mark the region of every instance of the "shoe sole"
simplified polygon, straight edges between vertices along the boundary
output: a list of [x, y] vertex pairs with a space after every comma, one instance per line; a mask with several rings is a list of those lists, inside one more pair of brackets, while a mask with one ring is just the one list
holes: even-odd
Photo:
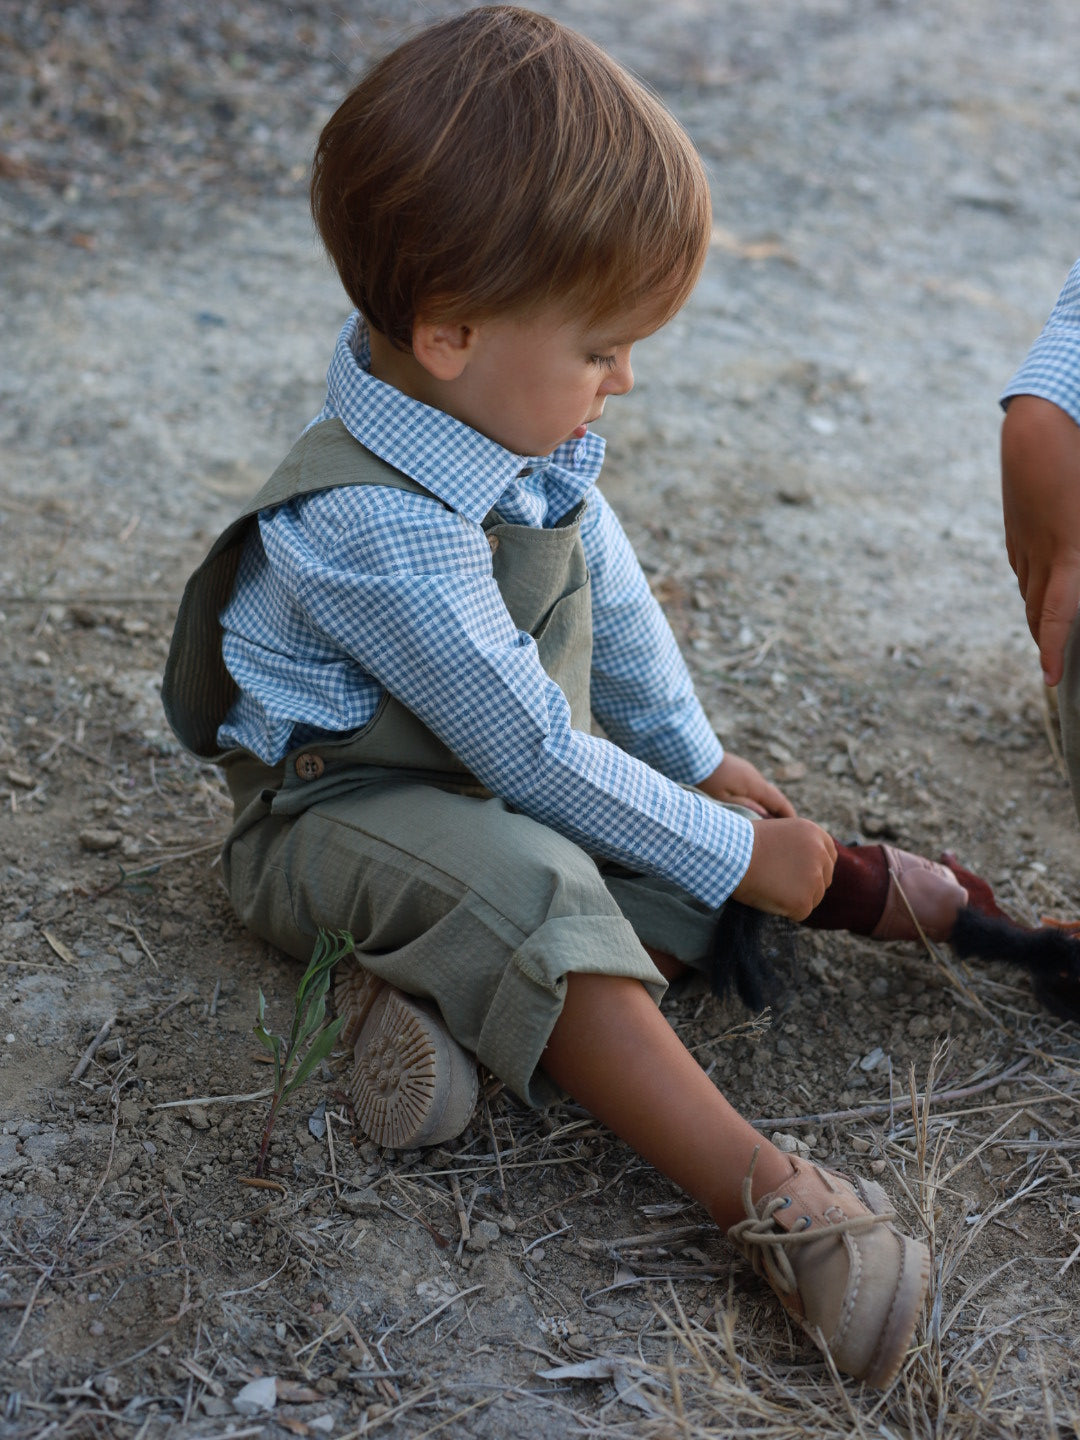
[[338, 1037], [340, 1045], [349, 1050], [353, 1049], [373, 1004], [378, 995], [387, 988], [387, 983], [354, 961], [347, 959], [338, 965], [334, 979], [334, 1013], [343, 1020], [342, 1027]]
[[478, 1091], [476, 1063], [448, 1034], [434, 1006], [404, 994], [355, 964], [344, 968], [335, 987], [335, 1006], [344, 1021], [340, 1037], [353, 1053], [353, 1063], [345, 1083], [359, 1129], [377, 1144], [398, 1149], [411, 1149], [443, 1143], [461, 1133], [474, 1111]]
[[[901, 1261], [894, 1295], [875, 1350], [865, 1371], [859, 1378], [875, 1388], [886, 1389], [895, 1378], [910, 1350], [912, 1337], [926, 1298], [930, 1275], [930, 1253], [925, 1244], [910, 1237], [897, 1235], [901, 1248]], [[891, 1208], [885, 1190], [875, 1182], [859, 1179], [854, 1186], [874, 1213], [881, 1214]]]

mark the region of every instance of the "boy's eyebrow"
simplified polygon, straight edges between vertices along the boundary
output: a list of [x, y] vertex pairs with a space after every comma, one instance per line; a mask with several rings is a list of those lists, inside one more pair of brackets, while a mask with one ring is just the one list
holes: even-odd
[[610, 337], [602, 334], [597, 334], [594, 338], [593, 343], [597, 349], [613, 349], [631, 345], [636, 343], [637, 336], [629, 336], [625, 338]]

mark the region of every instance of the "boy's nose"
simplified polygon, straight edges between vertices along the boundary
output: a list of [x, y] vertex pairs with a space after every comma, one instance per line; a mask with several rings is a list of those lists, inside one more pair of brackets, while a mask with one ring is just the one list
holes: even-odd
[[632, 390], [634, 383], [634, 378], [629, 358], [626, 358], [615, 367], [604, 380], [601, 390], [603, 394], [624, 394]]

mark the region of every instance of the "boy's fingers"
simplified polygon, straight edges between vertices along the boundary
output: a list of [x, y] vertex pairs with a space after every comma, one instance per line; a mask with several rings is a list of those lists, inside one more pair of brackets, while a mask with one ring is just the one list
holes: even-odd
[[728, 799], [728, 803], [750, 810], [762, 818], [770, 818], [770, 812], [755, 798], [748, 796], [730, 795]]
[[771, 813], [777, 818], [797, 818], [797, 811], [788, 798], [780, 791], [773, 786], [770, 801]]

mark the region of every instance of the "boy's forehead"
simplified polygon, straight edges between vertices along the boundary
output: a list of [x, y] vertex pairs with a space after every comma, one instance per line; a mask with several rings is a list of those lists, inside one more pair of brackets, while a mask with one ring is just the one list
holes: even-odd
[[588, 314], [587, 305], [571, 303], [552, 307], [546, 311], [546, 323], [568, 328], [598, 345], [613, 347], [630, 344], [647, 336], [663, 326], [670, 317], [670, 307], [649, 296], [646, 300], [628, 304], [623, 308], [597, 316]]

